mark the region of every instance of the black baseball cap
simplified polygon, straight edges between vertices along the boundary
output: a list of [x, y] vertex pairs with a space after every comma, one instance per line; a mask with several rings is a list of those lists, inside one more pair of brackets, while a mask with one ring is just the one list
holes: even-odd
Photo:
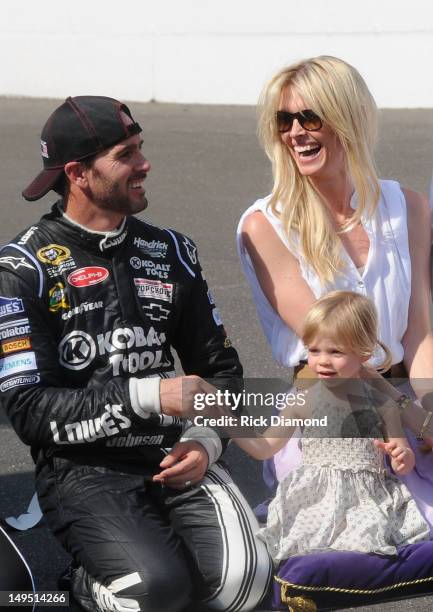
[[[78, 161], [97, 154], [129, 137], [141, 132], [141, 127], [132, 117], [130, 110], [126, 105], [112, 98], [101, 96], [78, 96], [67, 98], [64, 103], [53, 112], [42, 129], [41, 138], [41, 152], [44, 168], [22, 193], [23, 197], [29, 201], [37, 200], [50, 191], [63, 173], [65, 164], [71, 161]], [[125, 122], [122, 112], [131, 119], [131, 123]]]

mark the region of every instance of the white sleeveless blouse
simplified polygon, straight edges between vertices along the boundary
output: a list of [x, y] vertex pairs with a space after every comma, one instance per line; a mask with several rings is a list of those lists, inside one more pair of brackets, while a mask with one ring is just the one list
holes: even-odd
[[[246, 217], [259, 209], [272, 225], [278, 236], [299, 262], [302, 275], [317, 299], [335, 289], [355, 291], [372, 299], [378, 312], [379, 330], [379, 339], [391, 350], [393, 364], [402, 361], [404, 352], [401, 341], [407, 327], [411, 282], [411, 267], [408, 240], [406, 201], [398, 183], [394, 181], [380, 181], [381, 197], [374, 215], [370, 218], [365, 214], [362, 219], [362, 224], [369, 237], [370, 247], [366, 264], [361, 275], [349, 255], [343, 251], [348, 264], [344, 272], [339, 275], [332, 284], [322, 285], [313, 269], [307, 264], [300, 250], [294, 250], [285, 236], [280, 221], [268, 207], [270, 196], [257, 201], [245, 211], [240, 220], [237, 232], [238, 251], [245, 274], [251, 287], [260, 321], [276, 362], [292, 368], [308, 356], [301, 339], [284, 322], [270, 304], [262, 291], [250, 258], [242, 242], [242, 226]], [[378, 351], [369, 362], [373, 365], [379, 365], [383, 359], [383, 351]], [[351, 202], [351, 207], [356, 208], [356, 193]]]

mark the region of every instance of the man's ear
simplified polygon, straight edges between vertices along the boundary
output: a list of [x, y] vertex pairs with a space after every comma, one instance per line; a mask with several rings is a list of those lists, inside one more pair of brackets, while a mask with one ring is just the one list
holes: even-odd
[[78, 161], [72, 161], [65, 164], [64, 171], [71, 184], [77, 185], [78, 187], [82, 188], [86, 187], [88, 183], [87, 174], [87, 168], [82, 164]]

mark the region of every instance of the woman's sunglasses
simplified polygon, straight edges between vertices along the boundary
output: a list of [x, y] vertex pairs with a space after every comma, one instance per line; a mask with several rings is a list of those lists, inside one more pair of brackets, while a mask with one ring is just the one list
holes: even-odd
[[308, 131], [317, 131], [321, 129], [323, 125], [321, 118], [310, 109], [306, 109], [296, 113], [292, 113], [285, 111], [276, 111], [276, 119], [277, 129], [279, 133], [284, 133], [290, 131], [292, 128], [295, 118], [303, 128]]

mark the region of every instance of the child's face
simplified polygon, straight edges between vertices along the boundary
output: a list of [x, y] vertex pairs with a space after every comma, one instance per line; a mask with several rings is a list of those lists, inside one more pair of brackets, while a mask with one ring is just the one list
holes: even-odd
[[362, 365], [367, 359], [362, 357], [339, 346], [332, 340], [328, 338], [316, 338], [308, 345], [308, 365], [317, 375], [321, 379], [343, 378], [348, 379], [359, 378], [359, 372]]

